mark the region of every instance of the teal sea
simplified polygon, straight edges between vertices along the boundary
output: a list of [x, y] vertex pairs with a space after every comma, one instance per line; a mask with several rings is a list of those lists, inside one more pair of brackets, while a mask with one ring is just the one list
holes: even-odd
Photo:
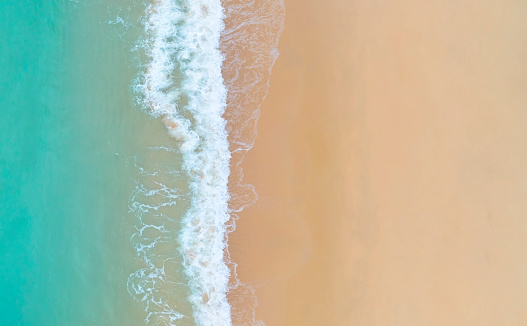
[[[245, 302], [252, 292], [237, 280], [234, 263], [227, 258], [227, 233], [234, 228], [233, 213], [242, 209], [252, 195], [244, 193], [249, 187], [240, 183], [241, 173], [231, 173], [243, 157], [236, 154], [251, 149], [256, 134], [254, 117], [267, 91], [270, 69], [276, 58], [276, 47], [283, 23], [283, 3], [262, 1], [253, 12], [249, 2], [241, 6], [235, 1], [203, 0], [110, 0], [2, 0], [0, 9], [0, 325], [260, 325], [246, 304], [238, 306], [228, 301]], [[258, 26], [258, 14], [276, 21], [261, 28], [270, 35], [267, 42], [246, 37], [247, 31], [229, 21]], [[251, 57], [241, 60], [240, 52], [252, 42]]]
[[[0, 261], [0, 325], [142, 325], [144, 318], [126, 290], [126, 280], [135, 267], [129, 239], [128, 200], [134, 186], [134, 171], [125, 160], [141, 147], [141, 134], [159, 128], [139, 110], [133, 108], [130, 82], [136, 73], [129, 43], [121, 37], [123, 26], [107, 23], [120, 13], [104, 2], [79, 3], [68, 1], [40, 0], [10, 1], [0, 1]], [[114, 3], [115, 8], [130, 5]]]

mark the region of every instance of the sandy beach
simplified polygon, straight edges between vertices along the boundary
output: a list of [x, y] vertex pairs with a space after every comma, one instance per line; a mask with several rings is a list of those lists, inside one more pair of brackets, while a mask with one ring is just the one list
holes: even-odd
[[527, 60], [526, 4], [516, 1], [440, 1], [426, 2], [406, 0], [382, 1], [342, 1], [286, 0], [286, 26], [280, 42], [280, 55], [272, 74], [270, 92], [262, 108], [256, 143], [244, 162], [245, 180], [255, 186], [260, 197], [257, 203], [240, 214], [237, 230], [229, 237], [232, 258], [239, 263], [239, 278], [255, 288], [258, 299], [257, 317], [269, 326], [296, 325], [525, 325], [527, 321], [524, 305], [527, 299], [527, 117]]

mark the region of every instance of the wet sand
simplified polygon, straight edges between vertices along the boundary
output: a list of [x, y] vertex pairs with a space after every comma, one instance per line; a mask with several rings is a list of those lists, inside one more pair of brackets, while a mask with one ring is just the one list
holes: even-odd
[[240, 214], [237, 230], [230, 236], [230, 249], [241, 279], [255, 287], [259, 302], [256, 316], [269, 326], [294, 325], [527, 325], [527, 191], [527, 43], [526, 4], [519, 1], [438, 1], [428, 2], [405, 0], [381, 1], [343, 1], [287, 0], [286, 27], [279, 47], [281, 54], [273, 70], [270, 92], [261, 110], [257, 141], [244, 162], [245, 180], [255, 186], [259, 194], [258, 203]]

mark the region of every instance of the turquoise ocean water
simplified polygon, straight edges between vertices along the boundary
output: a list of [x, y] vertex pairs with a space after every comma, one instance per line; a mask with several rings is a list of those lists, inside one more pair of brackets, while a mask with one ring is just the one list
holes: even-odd
[[141, 134], [161, 128], [148, 125], [153, 122], [132, 106], [130, 84], [136, 73], [129, 44], [119, 36], [123, 31], [122, 26], [108, 23], [128, 4], [113, 2], [114, 9], [104, 2], [79, 3], [68, 1], [34, 0], [9, 1], [0, 1], [0, 290], [0, 325], [142, 325], [145, 317], [127, 292], [126, 281], [134, 266], [134, 254], [129, 242], [128, 199], [134, 187], [134, 171], [124, 159], [137, 151], [141, 145]]
[[[2, 0], [0, 4], [0, 325], [259, 325], [252, 314], [228, 302], [226, 293], [240, 293], [235, 301], [245, 302], [241, 297], [251, 293], [236, 278], [234, 265], [225, 254], [227, 230], [233, 227], [231, 216], [252, 200], [244, 199], [251, 189], [239, 182], [242, 176], [234, 169], [254, 141], [256, 113], [267, 91], [270, 69], [276, 58], [276, 48], [283, 21], [283, 3], [263, 2], [257, 5], [247, 2], [208, 0], [191, 1], [177, 0], [142, 1], [138, 0]], [[251, 43], [251, 54], [241, 61], [240, 52]], [[249, 38], [247, 32], [261, 36]]]

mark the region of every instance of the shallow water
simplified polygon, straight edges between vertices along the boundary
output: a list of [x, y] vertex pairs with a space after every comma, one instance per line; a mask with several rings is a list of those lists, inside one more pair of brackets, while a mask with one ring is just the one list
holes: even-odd
[[[240, 151], [240, 134], [245, 136], [242, 152], [248, 150], [254, 140], [258, 106], [265, 96], [270, 68], [276, 57], [277, 28], [269, 47], [257, 48], [248, 62], [266, 59], [257, 67], [237, 67], [234, 63], [241, 58], [224, 53], [243, 40], [235, 31], [249, 32], [236, 26], [236, 17], [245, 17], [238, 26], [258, 26], [258, 12], [248, 16], [251, 6], [213, 0], [196, 2], [120, 0], [104, 1], [12, 1], [0, 3], [0, 201], [0, 250], [3, 263], [0, 270], [0, 325], [231, 325], [231, 303], [236, 324], [252, 324], [254, 317], [235, 303], [252, 294], [235, 278], [235, 266], [225, 253], [227, 228], [234, 228], [230, 214], [249, 202], [254, 190], [235, 179], [236, 188], [228, 189], [231, 151]], [[250, 87], [262, 82], [254, 97], [250, 103], [232, 100], [243, 93], [242, 83], [229, 76], [238, 71]], [[269, 11], [261, 11], [262, 7], [254, 7], [269, 20]], [[245, 130], [235, 128], [246, 118]], [[223, 20], [232, 18], [224, 32]], [[239, 176], [237, 157], [233, 168]], [[236, 198], [229, 206], [230, 195]]]
[[0, 323], [4, 325], [22, 324], [27, 325], [140, 325], [143, 318], [126, 289], [126, 279], [137, 263], [129, 243], [128, 199], [134, 187], [135, 171], [126, 159], [139, 150], [142, 142], [140, 136], [158, 128], [138, 110], [133, 108], [129, 81], [136, 75], [129, 44], [119, 38], [123, 26], [108, 24], [120, 12], [112, 9], [126, 4], [95, 2], [89, 4], [66, 1], [3, 1], [0, 5], [0, 56], [1, 60], [0, 109], [0, 248], [3, 263], [0, 272]]

